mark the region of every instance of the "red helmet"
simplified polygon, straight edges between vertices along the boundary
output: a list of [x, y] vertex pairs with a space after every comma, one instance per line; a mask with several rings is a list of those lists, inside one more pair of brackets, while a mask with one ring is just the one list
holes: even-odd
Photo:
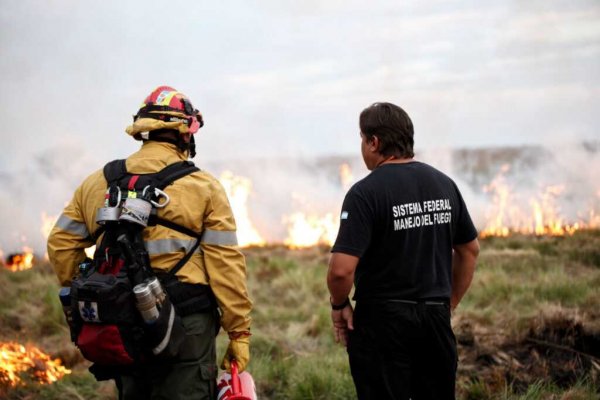
[[138, 112], [134, 117], [134, 124], [126, 128], [126, 132], [132, 136], [142, 132], [148, 132], [159, 129], [172, 129], [177, 130], [181, 133], [196, 133], [203, 125], [202, 115], [192, 105], [188, 97], [170, 86], [160, 86], [150, 93], [143, 102]]

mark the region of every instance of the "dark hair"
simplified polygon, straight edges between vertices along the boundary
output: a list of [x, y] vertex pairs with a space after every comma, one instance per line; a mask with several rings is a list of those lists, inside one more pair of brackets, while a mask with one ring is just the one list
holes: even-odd
[[414, 130], [412, 122], [407, 113], [401, 108], [391, 103], [383, 102], [377, 102], [366, 108], [360, 113], [359, 123], [361, 131], [370, 141], [376, 135], [380, 142], [379, 153], [385, 156], [394, 156], [400, 158], [410, 158], [414, 157], [413, 147], [414, 145]]

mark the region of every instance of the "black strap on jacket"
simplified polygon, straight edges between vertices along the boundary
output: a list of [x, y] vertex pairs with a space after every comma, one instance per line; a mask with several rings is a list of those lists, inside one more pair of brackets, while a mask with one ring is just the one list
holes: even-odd
[[[118, 186], [123, 191], [127, 191], [129, 182], [133, 176], [137, 176], [135, 186], [142, 188], [148, 186], [163, 190], [169, 185], [179, 179], [192, 173], [201, 170], [190, 161], [183, 161], [174, 163], [167, 166], [160, 171], [155, 173], [145, 174], [133, 174], [128, 172], [126, 168], [126, 160], [120, 159], [107, 163], [104, 168], [103, 172], [109, 188]], [[160, 225], [195, 238], [196, 241], [191, 249], [184, 256], [168, 273], [170, 277], [174, 276], [187, 262], [199, 246], [202, 234], [179, 224], [160, 218], [154, 214], [150, 217], [149, 226]], [[92, 240], [96, 241], [106, 230], [106, 226], [102, 226], [92, 234]]]
[[[123, 178], [138, 175], [139, 179], [137, 185], [143, 187], [150, 185], [162, 190], [167, 186], [177, 180], [187, 175], [200, 170], [192, 161], [183, 161], [174, 163], [167, 166], [160, 171], [155, 173], [145, 174], [133, 174], [128, 172], [126, 168], [126, 160], [115, 160], [106, 164], [103, 170], [105, 178], [109, 186], [113, 184], [117, 184], [123, 181]], [[126, 188], [126, 186], [121, 188]]]

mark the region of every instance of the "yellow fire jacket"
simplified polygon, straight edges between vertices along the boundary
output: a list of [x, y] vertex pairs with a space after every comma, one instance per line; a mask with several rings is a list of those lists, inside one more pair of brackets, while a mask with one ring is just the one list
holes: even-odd
[[[186, 264], [176, 274], [181, 282], [209, 284], [213, 291], [222, 314], [221, 325], [228, 332], [248, 331], [251, 323], [250, 313], [252, 306], [246, 287], [246, 266], [244, 257], [237, 247], [236, 224], [224, 189], [214, 177], [203, 171], [198, 171], [179, 179], [164, 190], [170, 196], [170, 202], [166, 207], [158, 209], [158, 216], [198, 232], [203, 232], [200, 246]], [[85, 259], [84, 249], [95, 245], [90, 236], [100, 227], [95, 223], [97, 209], [103, 206], [107, 183], [101, 169], [90, 175], [77, 189], [48, 237], [48, 255], [61, 284], [68, 287], [72, 279], [77, 273], [77, 265]], [[143, 236], [153, 270], [169, 271], [195, 243], [196, 239], [162, 226], [158, 225], [145, 228]], [[151, 141], [146, 141], [140, 150], [129, 157], [126, 162], [127, 172], [141, 174], [158, 172], [167, 165], [187, 159], [173, 144]]]

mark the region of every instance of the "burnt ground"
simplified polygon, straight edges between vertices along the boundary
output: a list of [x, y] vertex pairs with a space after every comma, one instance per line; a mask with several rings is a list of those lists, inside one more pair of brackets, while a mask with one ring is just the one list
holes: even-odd
[[552, 384], [561, 389], [572, 387], [576, 382], [586, 379], [598, 385], [600, 396], [600, 312], [584, 321], [580, 317], [561, 314], [537, 318], [532, 321], [528, 330], [520, 337], [511, 338], [472, 323], [466, 319], [456, 321], [454, 327], [459, 349], [459, 383], [478, 382], [484, 385], [487, 391], [494, 393], [502, 392], [507, 386], [516, 392], [525, 392], [531, 384], [542, 382]]

